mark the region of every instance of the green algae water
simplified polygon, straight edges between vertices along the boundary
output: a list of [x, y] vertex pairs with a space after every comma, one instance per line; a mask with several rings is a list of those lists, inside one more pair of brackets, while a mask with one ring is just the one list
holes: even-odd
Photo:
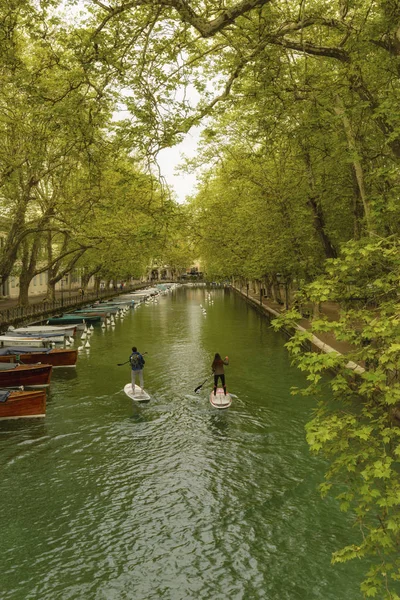
[[[220, 289], [211, 291], [211, 302], [206, 289], [186, 287], [160, 298], [159, 302], [140, 306], [110, 328], [93, 330], [89, 348], [80, 352], [77, 369], [54, 369], [45, 419], [0, 422], [0, 517], [0, 600], [198, 600], [360, 600], [361, 564], [330, 566], [331, 552], [358, 538], [347, 515], [342, 514], [333, 500], [321, 500], [316, 488], [327, 465], [309, 454], [303, 430], [312, 410], [312, 400], [289, 395], [291, 386], [304, 384], [303, 374], [291, 367], [282, 336], [273, 332], [266, 321], [234, 293]], [[210, 379], [198, 395], [193, 390], [207, 377], [215, 351], [231, 358], [226, 370], [228, 391], [235, 395], [230, 409], [221, 412], [209, 405]], [[146, 354], [145, 387], [153, 399], [147, 404], [134, 404], [122, 391], [130, 377], [129, 365], [116, 366], [128, 359], [133, 344]]]

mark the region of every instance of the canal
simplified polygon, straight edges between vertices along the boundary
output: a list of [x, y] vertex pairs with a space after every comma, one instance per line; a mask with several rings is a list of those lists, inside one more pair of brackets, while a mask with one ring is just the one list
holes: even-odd
[[[290, 395], [290, 387], [304, 384], [304, 376], [290, 364], [282, 335], [273, 332], [265, 320], [232, 291], [214, 289], [209, 303], [205, 289], [187, 287], [162, 297], [157, 304], [141, 305], [108, 330], [94, 329], [89, 348], [80, 352], [77, 369], [54, 369], [45, 420], [0, 422], [1, 510], [0, 515], [1, 600], [197, 600], [345, 600], [360, 600], [361, 564], [330, 566], [331, 553], [357, 537], [350, 520], [331, 499], [321, 500], [316, 487], [322, 480], [326, 464], [309, 454], [303, 430], [313, 407], [312, 400]], [[198, 395], [193, 390], [206, 378], [215, 352], [230, 356], [230, 364], [226, 369], [228, 390], [235, 395], [231, 408], [218, 412], [208, 403], [209, 381]], [[130, 379], [129, 365], [116, 366], [128, 359], [133, 344], [146, 354], [145, 387], [153, 398], [148, 404], [136, 405], [124, 394], [123, 387]]]

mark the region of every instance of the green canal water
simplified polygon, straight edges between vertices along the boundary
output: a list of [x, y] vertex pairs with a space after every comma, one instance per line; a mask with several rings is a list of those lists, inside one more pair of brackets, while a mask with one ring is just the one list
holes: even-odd
[[[234, 293], [222, 289], [212, 291], [213, 304], [207, 304], [203, 288], [181, 288], [154, 304], [140, 306], [108, 330], [95, 329], [90, 348], [80, 353], [76, 370], [54, 369], [45, 420], [0, 422], [0, 561], [0, 600], [198, 600], [360, 600], [361, 564], [331, 567], [331, 553], [357, 537], [348, 516], [341, 513], [333, 500], [321, 500], [316, 488], [327, 465], [309, 454], [303, 430], [312, 410], [312, 400], [290, 396], [290, 387], [304, 382], [302, 373], [291, 367], [282, 336], [273, 332], [266, 321]], [[231, 408], [222, 412], [211, 407], [208, 397], [211, 386], [206, 384], [199, 395], [193, 389], [207, 377], [214, 353], [229, 354], [230, 364], [226, 369], [228, 389], [235, 395]], [[116, 366], [128, 358], [132, 344], [146, 352], [145, 387], [153, 397], [149, 404], [135, 405], [122, 391], [130, 376], [129, 366]], [[207, 308], [204, 316], [200, 304]]]

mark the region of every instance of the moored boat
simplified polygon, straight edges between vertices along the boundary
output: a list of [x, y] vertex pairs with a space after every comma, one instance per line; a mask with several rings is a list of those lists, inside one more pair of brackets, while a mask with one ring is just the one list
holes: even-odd
[[15, 346], [19, 345], [24, 346], [28, 346], [34, 348], [43, 348], [50, 345], [52, 342], [47, 338], [38, 338], [30, 336], [21, 336], [13, 335], [15, 336], [2, 335], [0, 338], [0, 347]]
[[33, 390], [15, 391], [0, 389], [0, 420], [24, 418], [28, 418], [45, 417], [46, 411], [46, 394], [45, 390]]
[[60, 326], [38, 325], [40, 326], [30, 326], [18, 328], [9, 328], [7, 335], [20, 334], [25, 334], [33, 335], [42, 334], [63, 335], [66, 337], [72, 337], [76, 332], [76, 325], [72, 325]]
[[15, 388], [22, 386], [38, 387], [47, 386], [50, 384], [52, 370], [52, 366], [48, 364], [39, 364], [29, 365], [0, 363], [0, 388], [8, 387]]
[[78, 311], [73, 314], [82, 315], [84, 318], [89, 317], [99, 317], [103, 320], [110, 316], [110, 312], [103, 310], [105, 311], [95, 310], [81, 310], [83, 311]]
[[[53, 343], [64, 343], [66, 336], [62, 334], [58, 334], [38, 333], [39, 332], [31, 333], [23, 333], [9, 332], [6, 334], [0, 334], [0, 342], [6, 341], [3, 345], [10, 345], [10, 341], [15, 340], [22, 339], [41, 340], [46, 345]], [[38, 345], [35, 347], [39, 347], [39, 343]]]
[[101, 322], [101, 317], [97, 315], [89, 317], [82, 315], [73, 313], [69, 313], [58, 317], [52, 317], [46, 321], [48, 325], [62, 325], [67, 323], [70, 324], [79, 324], [85, 326], [85, 324], [93, 324]]
[[16, 346], [14, 347], [0, 348], [0, 363], [9, 363], [34, 364], [40, 363], [52, 365], [54, 367], [76, 367], [78, 352], [76, 349], [57, 348], [33, 348]]
[[112, 299], [106, 302], [101, 302], [93, 304], [92, 306], [95, 306], [102, 307], [103, 305], [108, 306], [112, 306], [117, 307], [121, 309], [126, 308], [130, 308], [133, 301], [134, 300], [124, 300]]
[[103, 305], [99, 305], [97, 306], [89, 307], [81, 309], [74, 311], [74, 314], [86, 314], [90, 315], [107, 314], [114, 314], [118, 313], [120, 309], [119, 308], [115, 306]]

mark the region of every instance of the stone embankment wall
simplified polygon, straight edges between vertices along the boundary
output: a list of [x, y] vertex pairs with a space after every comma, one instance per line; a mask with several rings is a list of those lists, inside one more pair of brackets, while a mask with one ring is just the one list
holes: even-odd
[[[280, 315], [280, 311], [270, 306], [266, 300], [262, 298], [262, 302], [255, 297], [244, 292], [237, 287], [232, 285], [232, 289], [241, 296], [259, 312], [270, 321], [279, 316]], [[332, 346], [327, 344], [314, 335], [312, 334], [309, 342], [309, 346], [305, 349], [313, 351], [329, 353], [334, 352], [340, 354], [342, 354]], [[353, 361], [348, 361], [347, 367], [359, 374], [363, 373], [365, 369]], [[297, 324], [296, 329], [303, 332], [307, 331], [307, 328]], [[289, 338], [294, 332], [284, 328], [284, 332]]]

